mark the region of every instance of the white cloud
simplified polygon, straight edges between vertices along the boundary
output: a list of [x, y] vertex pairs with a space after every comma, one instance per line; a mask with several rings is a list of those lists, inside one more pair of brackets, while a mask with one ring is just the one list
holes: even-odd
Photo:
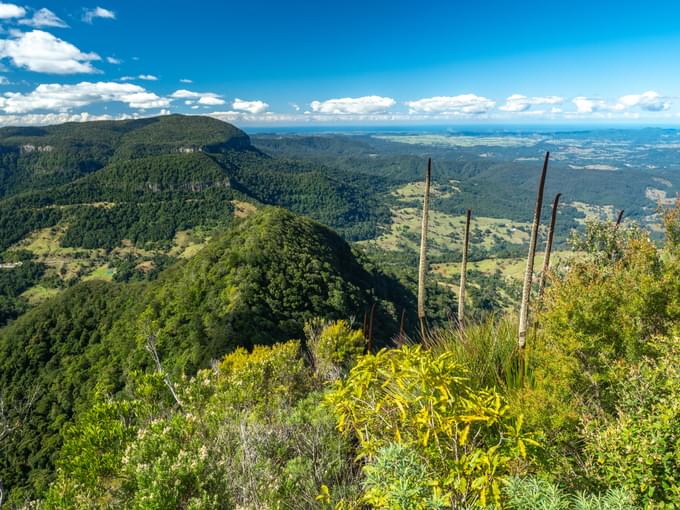
[[131, 81], [135, 80], [152, 81], [157, 81], [158, 79], [159, 78], [154, 75], [148, 74], [139, 74], [141, 75], [133, 76], [123, 76], [119, 79], [122, 81]]
[[77, 84], [41, 84], [29, 93], [7, 92], [0, 96], [0, 110], [9, 114], [19, 114], [42, 110], [64, 113], [96, 103], [111, 102], [122, 102], [135, 109], [146, 109], [167, 107], [170, 102], [167, 98], [162, 98], [138, 85], [112, 82], [82, 82]]
[[172, 93], [170, 97], [174, 99], [185, 99], [192, 100], [192, 103], [185, 102], [185, 104], [192, 104], [196, 101], [201, 105], [212, 106], [222, 105], [225, 104], [225, 100], [218, 94], [209, 92], [197, 92], [184, 89], [179, 89]]
[[648, 91], [642, 94], [632, 94], [623, 96], [619, 98], [619, 104], [625, 108], [638, 107], [643, 110], [653, 112], [666, 111], [670, 109], [671, 105], [670, 101], [668, 99], [661, 96], [656, 91]]
[[552, 105], [561, 104], [564, 102], [564, 98], [557, 96], [547, 96], [529, 97], [519, 94], [513, 94], [506, 99], [506, 104], [498, 108], [500, 110], [510, 112], [525, 112], [535, 105]]
[[455, 96], [438, 96], [429, 98], [425, 98], [415, 101], [409, 101], [405, 103], [409, 108], [410, 113], [426, 113], [430, 114], [434, 113], [451, 114], [458, 115], [462, 114], [471, 115], [483, 114], [488, 112], [495, 106], [495, 102], [487, 98], [473, 94], [464, 94]]
[[218, 97], [210, 96], [202, 96], [198, 101], [198, 103], [202, 105], [213, 106], [221, 105], [225, 104], [225, 100]]
[[190, 84], [194, 82], [191, 79], [183, 78], [178, 81], [185, 84]]
[[114, 57], [108, 56], [106, 59], [109, 64], [117, 65], [122, 63], [122, 60], [119, 59]]
[[19, 18], [25, 16], [26, 12], [25, 8], [19, 6], [14, 4], [6, 3], [0, 3], [0, 19]]
[[592, 113], [602, 111], [606, 111], [610, 109], [605, 100], [596, 98], [590, 98], [583, 96], [579, 96], [572, 99], [572, 103], [576, 106], [577, 113]]
[[383, 112], [394, 106], [397, 102], [393, 99], [388, 97], [374, 96], [363, 96], [365, 97], [332, 99], [324, 101], [312, 101], [310, 104], [312, 111], [325, 114], [337, 114], [341, 115], [350, 114], [365, 114]]
[[37, 27], [49, 27], [66, 28], [69, 26], [54, 13], [50, 10], [46, 8], [42, 8], [34, 13], [33, 18], [23, 19], [18, 22], [19, 24]]
[[83, 20], [87, 23], [92, 23], [95, 18], [116, 19], [115, 12], [98, 6], [93, 9], [86, 9], [83, 15]]
[[4, 76], [0, 76], [0, 85], [9, 85], [10, 83], [10, 81]]
[[269, 108], [269, 104], [265, 102], [257, 100], [255, 101], [248, 101], [236, 98], [232, 104], [232, 108], [236, 110], [248, 112], [252, 114], [260, 114], [264, 112]]
[[97, 53], [84, 53], [72, 44], [60, 39], [49, 33], [39, 30], [24, 33], [18, 32], [13, 34], [15, 38], [0, 40], [0, 58], [10, 58], [15, 66], [25, 68], [32, 71], [55, 74], [94, 73], [99, 72], [92, 66], [91, 61], [101, 60]]

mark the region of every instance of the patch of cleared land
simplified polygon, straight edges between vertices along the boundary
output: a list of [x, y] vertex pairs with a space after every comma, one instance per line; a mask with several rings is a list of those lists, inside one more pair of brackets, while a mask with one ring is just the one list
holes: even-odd
[[613, 205], [600, 206], [577, 201], [573, 201], [567, 205], [569, 205], [585, 215], [585, 218], [576, 219], [580, 224], [584, 224], [588, 220], [608, 220], [612, 221], [616, 219], [618, 213], [615, 209]]
[[[526, 264], [526, 258], [491, 258], [485, 260], [468, 263], [468, 269], [478, 271], [482, 273], [490, 275], [495, 274], [498, 270], [506, 278], [519, 282], [523, 281]], [[460, 272], [460, 263], [444, 263], [440, 264], [433, 264], [431, 267], [432, 271], [444, 277], [458, 281]], [[570, 251], [555, 251], [551, 256], [551, 268], [558, 268], [568, 263], [575, 258], [582, 256], [581, 254]], [[535, 279], [540, 273], [543, 263], [544, 255], [537, 253], [535, 261]]]
[[436, 134], [416, 134], [412, 135], [374, 135], [375, 138], [399, 143], [419, 145], [450, 147], [467, 147], [488, 146], [508, 148], [517, 147], [530, 147], [540, 142], [545, 138], [538, 136], [528, 136], [524, 137], [514, 136], [472, 136], [458, 135]]
[[[422, 216], [422, 206], [413, 207], [414, 202], [422, 201], [424, 183], [414, 181], [392, 192], [392, 196], [405, 205], [391, 209], [392, 222], [384, 233], [375, 239], [358, 243], [392, 251], [418, 251]], [[508, 219], [473, 216], [471, 227], [471, 243], [491, 250], [499, 241], [520, 244], [528, 242], [531, 224], [527, 223], [514, 223]], [[463, 240], [465, 221], [465, 215], [456, 216], [431, 209], [428, 234], [429, 252], [433, 255], [439, 255], [445, 252], [461, 248]], [[458, 190], [456, 180], [443, 185], [435, 184], [432, 188], [432, 197], [453, 196]]]

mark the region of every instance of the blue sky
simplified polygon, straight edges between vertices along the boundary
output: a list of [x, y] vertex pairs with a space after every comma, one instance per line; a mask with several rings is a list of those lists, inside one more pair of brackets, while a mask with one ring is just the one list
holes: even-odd
[[65, 0], [30, 3], [0, 3], [0, 124], [40, 124], [71, 120], [136, 117], [164, 113], [208, 114], [240, 125], [469, 123], [617, 123], [673, 125], [680, 123], [680, 5], [676, 2], [573, 1], [567, 2], [346, 1], [342, 2], [277, 1], [201, 2], [142, 0], [90, 4]]

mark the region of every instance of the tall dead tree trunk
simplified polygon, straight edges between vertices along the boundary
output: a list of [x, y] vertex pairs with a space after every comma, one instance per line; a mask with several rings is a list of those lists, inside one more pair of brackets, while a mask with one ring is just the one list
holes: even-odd
[[421, 338], [424, 342], [426, 338], [425, 291], [425, 284], [427, 265], [426, 255], [427, 251], [427, 234], [429, 218], [429, 199], [431, 180], [431, 158], [429, 158], [425, 181], [422, 222], [421, 229], [420, 255], [419, 262], [418, 287], [418, 317], [420, 324]]
[[465, 309], [465, 293], [466, 287], [467, 265], [468, 257], [469, 239], [471, 216], [472, 211], [468, 209], [467, 211], [464, 238], [461, 267], [458, 309], [458, 320], [459, 328], [463, 331], [465, 327], [464, 317]]
[[547, 275], [549, 270], [551, 253], [557, 215], [557, 211], [561, 194], [562, 193], [557, 193], [553, 203], [551, 220], [548, 233], [544, 257], [543, 266], [539, 283], [538, 299], [541, 300], [544, 291]]
[[526, 338], [528, 326], [528, 315], [534, 265], [538, 232], [540, 224], [542, 206], [545, 181], [548, 166], [549, 156], [549, 152], [546, 152], [544, 163], [538, 187], [535, 212], [531, 234], [525, 275], [523, 289], [519, 321], [519, 332], [518, 345], [521, 351], [521, 355], [520, 359], [523, 363], [524, 357], [524, 351], [526, 344]]

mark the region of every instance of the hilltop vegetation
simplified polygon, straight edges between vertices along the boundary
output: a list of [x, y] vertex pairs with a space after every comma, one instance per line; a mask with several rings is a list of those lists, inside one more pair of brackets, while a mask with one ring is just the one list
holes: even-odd
[[237, 224], [211, 242], [193, 258], [174, 265], [152, 283], [126, 285], [96, 281], [80, 283], [54, 300], [47, 301], [0, 331], [0, 385], [5, 402], [19, 402], [33, 395], [30, 417], [2, 445], [6, 453], [0, 461], [0, 477], [7, 486], [22, 487], [28, 480], [31, 491], [41, 491], [49, 479], [54, 455], [62, 443], [63, 427], [97, 395], [122, 391], [135, 370], [153, 369], [153, 361], [146, 349], [151, 337], [165, 369], [175, 377], [183, 373], [192, 374], [237, 348], [264, 345], [302, 337], [304, 323], [316, 317], [360, 320], [373, 303], [378, 304], [375, 316], [376, 346], [398, 332], [397, 310], [412, 309], [413, 295], [392, 278], [363, 266], [343, 240], [329, 229], [280, 209], [264, 209]]

